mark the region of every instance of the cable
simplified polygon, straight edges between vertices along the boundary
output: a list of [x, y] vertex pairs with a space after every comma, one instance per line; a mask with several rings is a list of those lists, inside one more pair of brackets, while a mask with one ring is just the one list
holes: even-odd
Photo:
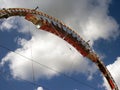
[[[35, 82], [35, 77], [34, 64], [32, 60], [31, 64], [32, 64], [31, 68], [32, 66], [32, 73], [33, 71], [32, 75], [33, 81], [35, 83], [36, 81]], [[31, 33], [30, 23], [29, 25], [29, 34], [28, 32], [29, 36], [29, 38], [32, 36], [30, 35]], [[32, 59], [32, 44], [30, 44], [30, 47], [31, 57]], [[36, 85], [34, 84], [33, 86], [33, 90], [34, 89]]]
[[27, 57], [16, 52], [15, 52], [12, 50], [2, 45], [0, 45], [0, 47], [4, 48], [12, 52], [25, 58], [30, 61], [34, 61], [33, 62], [38, 64], [48, 69], [53, 71], [66, 77], [76, 82], [85, 86], [87, 86], [92, 89], [95, 90], [96, 90], [96, 88], [87, 84], [83, 82], [81, 82], [78, 80], [63, 73], [56, 70], [52, 68], [42, 64], [38, 62], [33, 60], [33, 59]]
[[28, 60], [38, 64], [43, 67], [53, 71], [61, 75], [62, 75], [67, 78], [72, 80], [73, 81], [74, 81], [85, 86], [87, 86], [93, 90], [96, 90], [96, 88], [92, 86], [90, 86], [90, 85], [80, 81], [74, 78], [63, 73], [52, 68], [38, 62], [33, 59], [27, 57], [12, 50], [0, 44], [0, 48], [1, 47], [10, 51], [14, 53], [27, 59]]

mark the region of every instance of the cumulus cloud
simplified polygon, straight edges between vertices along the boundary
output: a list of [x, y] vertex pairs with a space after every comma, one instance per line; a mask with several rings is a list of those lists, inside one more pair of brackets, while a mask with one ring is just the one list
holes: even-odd
[[[115, 38], [119, 34], [118, 32], [119, 26], [115, 20], [110, 16], [108, 16], [108, 11], [109, 13], [108, 6], [110, 2], [109, 0], [105, 0], [99, 1], [101, 0], [95, 0], [97, 1], [92, 0], [89, 2], [86, 0], [84, 1], [86, 1], [85, 5], [84, 3], [80, 3], [82, 4], [81, 6], [83, 7], [76, 6], [76, 9], [70, 18], [65, 18], [69, 20], [66, 21], [66, 23], [72, 27], [86, 40], [90, 39], [92, 46], [94, 42], [95, 41], [101, 38], [101, 39], [105, 39], [106, 40], [110, 38]], [[81, 10], [76, 10], [79, 8]], [[76, 17], [73, 17], [74, 16]]]
[[21, 21], [20, 18], [16, 17], [11, 17], [9, 18], [5, 20], [6, 19], [1, 20], [0, 30], [3, 31], [8, 30], [6, 31], [14, 30], [20, 28], [18, 25], [19, 22]]
[[[40, 0], [29, 0], [29, 3], [28, 0], [17, 0], [13, 3], [12, 4], [12, 0], [4, 0], [0, 3], [3, 3], [1, 7], [1, 8], [6, 7], [20, 7], [33, 8], [39, 5], [39, 9], [51, 15], [56, 17], [61, 20], [74, 29], [87, 41], [87, 40], [91, 40], [91, 45], [93, 45], [95, 40], [97, 40], [101, 38], [105, 39], [109, 39], [111, 37], [116, 37], [118, 33], [118, 27], [119, 27], [117, 23], [112, 17], [108, 16], [108, 8], [110, 1], [111, 0], [45, 0], [41, 2]], [[33, 31], [32, 33], [31, 31], [32, 38], [28, 41], [22, 38], [18, 40], [18, 44], [22, 47], [17, 49], [16, 50], [15, 52], [19, 53], [27, 57], [31, 57], [32, 58], [36, 61], [42, 64], [52, 68], [60, 72], [72, 74], [73, 72], [78, 73], [83, 73], [89, 76], [88, 79], [92, 79], [92, 74], [96, 72], [96, 67], [80, 55], [74, 48], [70, 46], [64, 41], [51, 34], [43, 32], [44, 31]], [[4, 65], [4, 63], [9, 61], [10, 62], [9, 66], [11, 70], [11, 72], [14, 78], [18, 78], [20, 77], [24, 79], [28, 79], [32, 78], [32, 75], [31, 62], [24, 58], [11, 52], [10, 52], [3, 58], [1, 64]], [[55, 75], [59, 74], [55, 72], [39, 65], [40, 64], [35, 64], [34, 66], [36, 79], [44, 77], [50, 78]], [[22, 20], [20, 24], [22, 24], [22, 29], [18, 31], [24, 33], [25, 33], [29, 31], [29, 24], [28, 22]], [[8, 22], [5, 23], [7, 23], [6, 27], [7, 27], [11, 28]], [[30, 28], [34, 30], [35, 30], [35, 26], [31, 26]], [[31, 55], [31, 51], [32, 49], [32, 53]]]
[[[115, 20], [112, 17], [108, 16], [108, 11], [109, 13], [108, 7], [109, 9], [109, 3], [111, 3], [111, 0], [76, 0], [46, 0], [41, 2], [40, 0], [29, 0], [29, 2], [22, 0], [21, 1], [17, 0], [13, 3], [10, 2], [13, 0], [6, 1], [8, 0], [3, 0], [4, 4], [3, 3], [3, 7], [19, 7], [32, 8], [38, 6], [39, 6], [39, 9], [49, 14], [50, 15], [54, 16], [61, 20], [74, 29], [86, 40], [91, 40], [91, 44], [93, 44], [95, 40], [97, 40], [101, 38], [105, 39], [109, 39], [111, 37], [116, 37], [118, 34], [118, 30], [119, 26]], [[28, 4], [25, 3], [27, 2]]]
[[[35, 61], [40, 63], [39, 65], [38, 63], [34, 63], [35, 75], [35, 77], [36, 79], [45, 77], [50, 78], [55, 75], [59, 75], [60, 74], [56, 72], [62, 72], [72, 74], [74, 71], [76, 74], [81, 72], [82, 73], [89, 75], [90, 75], [89, 79], [91, 78], [92, 74], [96, 71], [96, 67], [95, 66], [90, 64], [88, 61], [84, 60], [84, 59], [73, 47], [69, 46], [66, 42], [55, 36], [50, 34], [47, 34], [47, 36], [38, 36], [38, 35], [31, 37], [33, 38], [29, 41], [23, 40], [25, 39], [19, 39], [18, 42], [21, 46], [22, 44], [22, 48], [17, 49], [15, 52], [25, 56], [28, 57], [33, 58]], [[10, 53], [8, 53], [6, 57], [2, 60], [1, 64], [4, 65], [5, 62], [9, 61], [10, 63], [10, 68], [12, 72], [12, 74], [14, 78], [18, 78], [20, 77], [23, 79], [31, 79], [32, 77], [32, 72], [31, 61], [29, 61], [25, 58], [18, 55], [12, 52]], [[56, 42], [57, 44], [57, 45], [55, 44]], [[49, 37], [49, 42], [48, 40]], [[42, 64], [42, 66], [40, 65], [41, 64]], [[47, 66], [48, 68], [45, 67]], [[53, 70], [50, 69], [52, 68]]]
[[[115, 59], [115, 62], [112, 64], [107, 65], [107, 67], [114, 79], [119, 89], [120, 89], [120, 69], [119, 71], [120, 65], [119, 67], [120, 63], [120, 57], [118, 57], [116, 61]], [[106, 88], [106, 90], [110, 90], [110, 88], [106, 80], [104, 78], [104, 82], [103, 86], [107, 87]]]

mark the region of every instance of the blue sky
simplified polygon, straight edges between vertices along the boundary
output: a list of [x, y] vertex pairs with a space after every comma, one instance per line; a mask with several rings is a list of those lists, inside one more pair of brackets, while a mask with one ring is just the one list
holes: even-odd
[[[94, 64], [89, 60], [83, 57], [71, 46], [64, 41], [57, 37], [49, 33], [42, 31], [36, 30], [36, 27], [29, 22], [19, 17], [13, 17], [6, 20], [0, 20], [0, 45], [8, 48], [15, 52], [11, 52], [5, 48], [0, 47], [0, 90], [59, 90], [110, 90], [106, 83], [101, 74]], [[119, 16], [120, 16], [119, 10], [120, 4], [119, 0], [74, 0], [76, 1], [70, 0], [49, 0], [43, 1], [37, 0], [8, 0], [10, 1], [4, 0], [0, 0], [1, 8], [6, 7], [4, 8], [15, 7], [34, 8], [39, 5], [39, 10], [41, 10], [49, 15], [54, 16], [61, 20], [67, 25], [78, 32], [86, 41], [90, 40], [90, 44], [99, 55], [102, 59], [105, 64], [112, 74], [120, 89], [119, 77], [120, 71], [119, 72], [120, 54], [119, 48], [120, 44], [120, 32], [119, 28], [120, 20]], [[33, 81], [33, 70], [34, 69], [34, 75], [35, 81]], [[32, 63], [31, 60], [33, 60], [39, 63]], [[25, 58], [28, 56], [29, 60]], [[32, 64], [34, 65], [32, 70]], [[36, 85], [32, 84], [36, 82]]]

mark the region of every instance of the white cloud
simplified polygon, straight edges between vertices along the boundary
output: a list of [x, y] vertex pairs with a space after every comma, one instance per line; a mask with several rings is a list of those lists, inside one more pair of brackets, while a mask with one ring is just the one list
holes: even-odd
[[[112, 64], [107, 65], [107, 67], [114, 79], [119, 89], [120, 89], [120, 69], [119, 71], [120, 65], [120, 57], [118, 57], [116, 61], [115, 59], [115, 62]], [[106, 80], [104, 78], [104, 82], [103, 86], [107, 87], [106, 88], [106, 90], [110, 90], [110, 88]]]
[[37, 90], [45, 90], [41, 87], [38, 87]]
[[[105, 39], [109, 39], [111, 37], [116, 37], [118, 33], [118, 27], [119, 27], [117, 23], [112, 17], [108, 16], [108, 8], [110, 1], [111, 0], [45, 0], [41, 2], [40, 0], [29, 0], [29, 3], [28, 0], [17, 0], [13, 3], [12, 4], [12, 0], [2, 0], [4, 1], [0, 3], [3, 3], [1, 7], [20, 7], [33, 8], [39, 5], [39, 9], [44, 11], [49, 14], [56, 17], [61, 20], [62, 20], [68, 25], [74, 29], [86, 40], [91, 40], [91, 45], [93, 45], [95, 40], [97, 40], [101, 38]], [[23, 47], [16, 49], [16, 51], [15, 52], [22, 54], [27, 57], [31, 57], [31, 49], [32, 51], [32, 58], [33, 58], [38, 62], [52, 68], [56, 70], [64, 73], [68, 73], [72, 74], [73, 72], [78, 73], [83, 73], [89, 75], [88, 79], [92, 79], [92, 74], [96, 72], [96, 68], [95, 66], [90, 64], [89, 61], [87, 61], [73, 48], [67, 44], [62, 40], [48, 33], [46, 33], [42, 31], [34, 31], [36, 27], [32, 26], [29, 27], [29, 23], [25, 21], [21, 20], [22, 28], [17, 32], [20, 32], [25, 33], [29, 31], [29, 28], [31, 28], [32, 39], [28, 41], [24, 39], [17, 39], [19, 40], [18, 44], [19, 44]], [[8, 53], [2, 60], [3, 64], [8, 61], [10, 62], [10, 67], [12, 74], [14, 78], [18, 78], [20, 77], [24, 79], [28, 79], [32, 78], [32, 75], [31, 62], [29, 62], [24, 58], [14, 54], [14, 53]], [[34, 68], [36, 73], [35, 74], [36, 79], [44, 77], [50, 78], [55, 75], [58, 75], [58, 73], [43, 67], [35, 63]], [[69, 47], [73, 49], [71, 51]], [[8, 21], [7, 24], [9, 25]]]
[[[19, 42], [17, 42], [23, 46], [23, 47], [16, 50], [16, 52], [21, 54], [25, 56], [30, 58], [31, 57], [36, 61], [43, 65], [44, 65], [53, 69], [56, 70], [54, 71], [47, 68], [38, 64], [34, 63], [35, 75], [36, 79], [44, 77], [50, 78], [55, 75], [59, 75], [59, 73], [55, 72], [56, 71], [61, 72], [72, 74], [73, 72], [78, 73], [82, 73], [92, 76], [92, 74], [96, 71], [96, 67], [95, 66], [90, 64], [88, 61], [84, 60], [84, 59], [74, 48], [70, 46], [64, 41], [55, 36], [48, 33], [46, 36], [39, 36], [40, 32], [38, 35], [31, 37], [33, 38], [29, 41], [27, 41], [23, 39], [19, 39]], [[23, 79], [28, 79], [32, 78], [32, 66], [31, 62], [24, 58], [20, 56], [15, 54], [16, 53], [11, 52], [4, 58], [3, 59], [1, 64], [3, 64], [8, 61], [10, 62], [10, 68], [12, 72], [12, 74], [14, 78], [18, 78], [20, 77]], [[32, 50], [32, 54], [31, 56], [31, 52]], [[56, 42], [57, 44], [57, 45], [55, 44]]]
[[5, 30], [9, 31], [13, 29], [17, 29], [19, 27], [15, 24], [17, 24], [16, 21], [17, 20], [19, 19], [17, 18], [7, 18], [9, 19], [4, 20], [6, 19], [0, 21], [3, 23], [1, 23], [0, 28], [1, 31], [5, 31]]
[[[70, 18], [65, 18], [67, 19], [66, 23], [70, 25], [70, 26], [74, 28], [73, 29], [77, 30], [78, 33], [86, 40], [90, 40], [91, 42], [92, 45], [96, 39], [97, 40], [101, 38], [104, 39], [108, 40], [106, 39], [114, 38], [120, 34], [118, 30], [119, 28], [119, 26], [115, 20], [110, 16], [108, 16], [108, 11], [109, 13], [108, 6], [110, 2], [110, 0], [101, 0], [103, 1], [97, 0], [92, 0], [89, 2], [86, 0], [84, 1], [86, 1], [85, 5], [84, 3], [80, 3], [82, 4], [81, 6], [83, 7], [80, 7], [77, 5], [76, 9]], [[93, 4], [89, 4], [92, 3], [97, 3], [97, 5]], [[77, 10], [78, 9], [80, 10]], [[74, 16], [76, 17], [73, 17]]]
[[73, 0], [46, 0], [41, 2], [40, 0], [29, 0], [29, 3], [28, 0], [24, 1], [25, 0], [15, 0], [13, 4], [11, 1], [13, 0], [3, 0], [4, 3], [3, 6], [8, 8], [9, 7], [18, 7], [33, 8], [37, 6], [39, 6], [39, 9], [49, 14], [50, 15], [54, 16], [61, 20], [62, 20], [67, 24], [78, 32], [86, 40], [91, 40], [92, 45], [96, 39], [97, 40], [101, 38], [105, 39], [109, 39], [111, 37], [116, 37], [118, 34], [118, 28], [119, 26], [113, 18], [109, 16], [108, 15], [109, 9], [108, 11], [109, 5], [110, 2], [111, 4], [111, 0]]

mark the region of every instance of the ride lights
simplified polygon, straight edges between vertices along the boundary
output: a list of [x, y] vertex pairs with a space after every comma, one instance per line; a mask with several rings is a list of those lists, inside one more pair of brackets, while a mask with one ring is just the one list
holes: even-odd
[[41, 26], [41, 24], [38, 24], [36, 26], [38, 30]]

